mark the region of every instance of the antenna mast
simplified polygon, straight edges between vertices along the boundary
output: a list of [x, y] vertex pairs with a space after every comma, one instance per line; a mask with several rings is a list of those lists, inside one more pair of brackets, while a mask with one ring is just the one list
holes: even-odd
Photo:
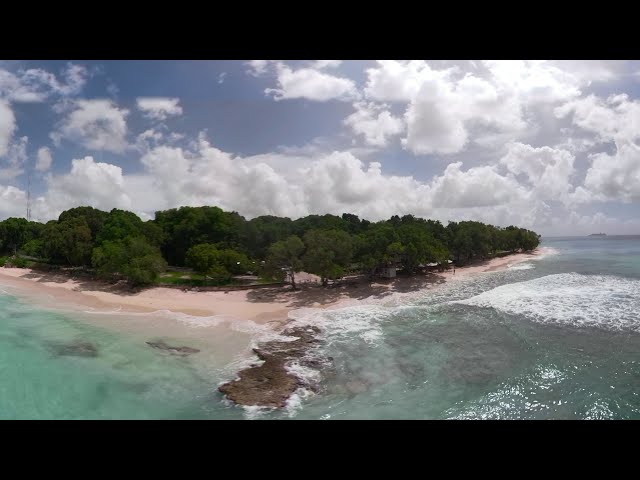
[[27, 220], [31, 222], [31, 173], [30, 171], [28, 175], [27, 188]]

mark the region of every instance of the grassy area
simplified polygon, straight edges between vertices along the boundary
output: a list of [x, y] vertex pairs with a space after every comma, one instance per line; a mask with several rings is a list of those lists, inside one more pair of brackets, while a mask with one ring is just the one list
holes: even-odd
[[179, 285], [191, 287], [196, 286], [204, 286], [204, 282], [202, 279], [198, 279], [165, 277], [160, 277], [156, 283], [160, 285]]
[[161, 275], [162, 278], [174, 278], [178, 279], [182, 277], [188, 277], [190, 278], [195, 276], [196, 277], [202, 278], [202, 276], [194, 273], [189, 273], [181, 271], [176, 271], [168, 270], [162, 274]]
[[227, 282], [214, 282], [211, 278], [205, 280], [203, 275], [195, 273], [189, 273], [182, 271], [173, 271], [169, 270], [160, 276], [156, 283], [160, 285], [164, 284], [177, 285], [188, 287], [214, 286], [231, 285], [241, 285], [242, 283], [233, 279]]
[[[160, 276], [156, 283], [159, 285], [178, 285], [188, 287], [217, 286], [227, 286], [246, 285], [246, 282], [236, 279], [232, 279], [226, 282], [215, 282], [210, 278], [206, 279], [206, 283], [204, 276], [200, 274], [181, 271], [168, 270]], [[256, 280], [256, 284], [269, 284], [279, 282], [276, 279], [259, 276]]]

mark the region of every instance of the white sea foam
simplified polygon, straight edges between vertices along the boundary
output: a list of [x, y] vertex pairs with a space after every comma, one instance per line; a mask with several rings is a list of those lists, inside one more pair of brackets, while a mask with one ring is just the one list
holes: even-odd
[[[287, 400], [283, 410], [285, 414], [290, 417], [295, 417], [303, 407], [304, 401], [315, 395], [311, 390], [304, 388], [298, 388]], [[246, 405], [242, 406], [245, 419], [252, 420], [263, 418], [277, 410], [275, 408], [255, 405], [251, 406]], [[223, 399], [223, 403], [228, 406], [235, 406], [235, 404], [226, 398]]]
[[310, 308], [295, 310], [288, 314], [294, 325], [317, 325], [323, 332], [323, 336], [330, 342], [335, 341], [350, 340], [356, 335], [370, 345], [375, 345], [382, 339], [383, 335], [380, 322], [388, 318], [392, 313], [391, 309], [381, 305], [369, 304], [361, 304], [343, 308], [328, 310]]
[[259, 418], [263, 417], [274, 410], [273, 408], [257, 406], [243, 406], [244, 413], [244, 417], [249, 420], [259, 419]]
[[302, 380], [308, 384], [317, 384], [322, 378], [321, 372], [312, 368], [301, 365], [298, 361], [289, 363], [285, 367], [286, 371], [291, 374]]
[[539, 247], [538, 250], [538, 254], [534, 257], [533, 257], [529, 260], [536, 261], [537, 261], [542, 259], [548, 256], [553, 256], [561, 254], [559, 253], [561, 252], [557, 249], [552, 247]]
[[529, 263], [518, 263], [514, 265], [510, 264], [507, 265], [508, 269], [508, 270], [515, 271], [525, 270], [534, 269], [535, 267], [533, 264]]
[[200, 328], [215, 327], [227, 323], [232, 330], [242, 333], [246, 333], [258, 336], [261, 341], [276, 340], [287, 341], [291, 340], [290, 337], [284, 337], [279, 335], [267, 326], [253, 321], [236, 317], [232, 315], [224, 314], [205, 316], [199, 316], [163, 309], [150, 312], [133, 312], [123, 311], [119, 308], [116, 310], [95, 310], [97, 309], [84, 310], [84, 313], [96, 315], [116, 315], [138, 317], [159, 317], [171, 319], [188, 326]]
[[597, 327], [618, 330], [640, 331], [640, 281], [611, 276], [593, 275], [585, 275], [574, 273], [568, 273], [547, 276], [528, 281], [503, 285], [470, 298], [451, 302], [460, 304], [491, 308], [511, 314], [522, 315], [537, 322], [567, 324], [578, 326]]
[[257, 323], [251, 320], [239, 319], [234, 319], [229, 321], [229, 326], [234, 331], [251, 335], [255, 340], [260, 342], [273, 341], [278, 341], [287, 342], [297, 340], [289, 336], [282, 335], [275, 331], [267, 325]]
[[[303, 407], [304, 401], [315, 395], [311, 390], [304, 388], [298, 388], [287, 400], [284, 409], [285, 414], [290, 417], [295, 417]], [[244, 417], [249, 420], [254, 420], [266, 417], [268, 415], [276, 411], [275, 408], [260, 406], [243, 406], [244, 413]], [[230, 406], [236, 405], [225, 398], [224, 403]]]
[[[359, 338], [368, 344], [375, 345], [383, 338], [383, 334], [380, 323], [394, 313], [391, 308], [380, 305], [364, 304], [359, 302], [337, 308], [330, 309], [310, 308], [304, 308], [290, 311], [288, 327], [318, 326], [321, 331], [320, 335], [329, 346], [337, 342], [351, 342]], [[303, 359], [288, 363], [285, 368], [288, 372], [301, 380], [304, 385], [310, 386], [317, 385], [322, 381], [322, 366], [326, 366], [326, 359], [323, 354], [311, 349]], [[295, 416], [303, 407], [304, 402], [316, 394], [309, 388], [301, 387], [289, 397], [284, 411], [291, 417]], [[258, 418], [265, 414], [268, 410], [249, 407], [245, 409], [245, 417], [250, 418]], [[321, 365], [319, 369], [300, 364], [305, 360], [315, 360]], [[289, 336], [278, 336], [277, 340], [286, 340], [293, 341], [297, 337]], [[248, 361], [244, 360], [245, 366]]]
[[288, 399], [286, 403], [285, 410], [289, 417], [294, 417], [303, 407], [303, 402], [311, 397], [315, 395], [311, 390], [303, 388], [298, 388]]
[[[99, 310], [89, 306], [89, 310], [83, 310], [83, 313], [94, 314], [112, 315], [117, 314], [122, 312], [122, 308], [120, 305], [117, 309], [113, 310]], [[55, 298], [49, 295], [48, 297], [53, 298]]]

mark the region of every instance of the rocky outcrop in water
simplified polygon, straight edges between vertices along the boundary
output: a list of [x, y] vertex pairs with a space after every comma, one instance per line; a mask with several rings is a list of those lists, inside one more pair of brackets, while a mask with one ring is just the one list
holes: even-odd
[[172, 354], [176, 355], [185, 356], [200, 352], [199, 349], [183, 346], [179, 347], [170, 346], [162, 341], [156, 342], [144, 342], [154, 348], [166, 351]]
[[85, 341], [76, 341], [78, 342], [66, 343], [58, 343], [50, 344], [50, 347], [54, 354], [60, 356], [69, 356], [92, 357], [97, 357], [98, 355], [97, 347], [93, 344]]
[[292, 341], [273, 341], [261, 343], [258, 348], [252, 349], [260, 359], [265, 362], [261, 365], [255, 365], [243, 370], [238, 373], [238, 379], [219, 386], [219, 390], [234, 402], [241, 405], [280, 408], [284, 407], [290, 396], [300, 387], [314, 388], [305, 381], [287, 371], [287, 365], [297, 360], [301, 365], [312, 367], [319, 367], [322, 363], [320, 359], [307, 358], [310, 351], [322, 342], [315, 337], [321, 330], [314, 326], [289, 328], [281, 334], [297, 338]]

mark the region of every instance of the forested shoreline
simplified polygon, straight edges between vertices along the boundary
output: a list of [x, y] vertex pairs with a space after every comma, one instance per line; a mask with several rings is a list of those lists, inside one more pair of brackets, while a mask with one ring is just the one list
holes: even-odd
[[450, 222], [445, 226], [440, 222], [407, 215], [372, 223], [353, 214], [331, 215], [311, 215], [294, 220], [273, 216], [262, 216], [247, 220], [236, 212], [226, 212], [215, 206], [183, 207], [156, 212], [154, 220], [143, 221], [132, 212], [116, 209], [106, 212], [90, 207], [76, 207], [62, 213], [58, 219], [45, 224], [20, 218], [8, 218], [0, 223], [0, 265], [43, 268], [75, 267], [106, 281], [126, 280], [132, 286], [153, 285], [169, 267], [190, 267], [206, 283], [216, 285], [227, 285], [235, 275], [254, 274], [266, 280], [288, 278], [295, 288], [295, 272], [303, 271], [319, 275], [322, 285], [351, 273], [364, 273], [374, 278], [383, 268], [393, 266], [410, 275], [429, 266], [444, 269], [452, 262], [458, 266], [499, 254], [534, 250], [539, 244], [539, 235], [532, 231], [514, 226], [503, 228], [474, 221]]

